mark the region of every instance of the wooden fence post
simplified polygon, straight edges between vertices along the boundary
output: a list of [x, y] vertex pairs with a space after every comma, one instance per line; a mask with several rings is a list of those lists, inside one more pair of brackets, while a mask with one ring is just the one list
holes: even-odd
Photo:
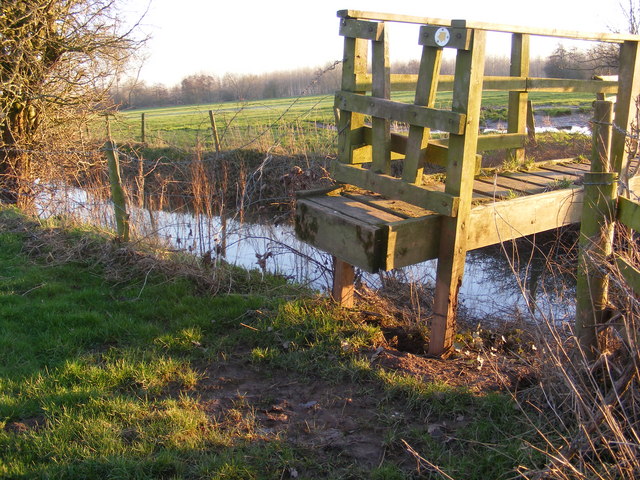
[[[529, 73], [530, 53], [530, 39], [529, 35], [518, 33], [513, 33], [512, 39], [510, 75], [517, 77], [528, 77]], [[527, 126], [527, 108], [528, 92], [512, 91], [509, 93], [508, 116], [508, 133], [515, 133], [524, 134]], [[524, 163], [525, 157], [525, 149], [521, 147], [508, 151], [508, 156], [516, 160], [518, 164]]]
[[526, 127], [528, 139], [531, 144], [536, 144], [535, 125], [535, 119], [533, 106], [531, 100], [527, 100], [527, 108], [526, 123]]
[[576, 293], [576, 334], [580, 345], [587, 358], [594, 359], [598, 350], [597, 327], [603, 320], [603, 315], [608, 303], [608, 278], [604, 268], [604, 262], [612, 252], [617, 200], [618, 172], [610, 172], [610, 154], [612, 131], [612, 102], [596, 101], [594, 117], [592, 124], [593, 138], [591, 172], [584, 175], [584, 199], [579, 242], [578, 271]]
[[141, 113], [141, 143], [146, 143], [146, 136], [145, 113]]
[[121, 241], [126, 242], [129, 240], [129, 216], [127, 212], [126, 197], [121, 182], [121, 178], [119, 164], [119, 159], [116, 150], [115, 144], [111, 139], [111, 134], [109, 121], [107, 116], [107, 133], [108, 139], [103, 148], [107, 157], [111, 196], [115, 211], [115, 218], [118, 237]]
[[612, 252], [618, 181], [618, 173], [586, 173], [584, 177], [584, 203], [581, 224], [578, 261], [578, 272], [576, 292], [576, 333], [581, 347], [587, 358], [592, 359], [597, 355], [597, 325], [602, 323], [603, 315], [608, 303], [608, 278], [604, 268], [606, 268], [605, 261]]
[[334, 269], [332, 293], [332, 299], [341, 305], [341, 306], [349, 308], [353, 307], [354, 299], [354, 285], [355, 271], [354, 266], [334, 257]]
[[215, 118], [212, 110], [209, 110], [209, 114], [210, 122], [212, 130], [212, 134], [216, 151], [218, 153], [220, 153], [221, 148], [217, 129], [216, 124]]
[[485, 55], [486, 32], [481, 30], [473, 30], [473, 39], [470, 51], [458, 50], [456, 61], [456, 71], [453, 95], [453, 111], [467, 115], [466, 131], [461, 135], [450, 134], [445, 192], [455, 197], [459, 197], [459, 205], [456, 217], [443, 216], [440, 232], [440, 238], [430, 339], [428, 353], [433, 356], [443, 357], [449, 354], [453, 343], [458, 305], [458, 295], [464, 272], [469, 221], [476, 163], [480, 108], [481, 104]]

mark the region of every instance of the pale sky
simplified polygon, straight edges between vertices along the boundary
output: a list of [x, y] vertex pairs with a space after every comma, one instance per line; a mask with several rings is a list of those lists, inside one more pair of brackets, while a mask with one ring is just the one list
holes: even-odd
[[[148, 12], [143, 22], [143, 30], [152, 36], [147, 49], [147, 57], [139, 77], [149, 83], [177, 84], [184, 76], [196, 73], [223, 75], [227, 73], [256, 73], [319, 66], [342, 58], [342, 39], [338, 34], [337, 11], [343, 9], [361, 10], [450, 19], [457, 19], [591, 32], [608, 32], [611, 27], [626, 31], [626, 22], [617, 0], [420, 0], [179, 0], [129, 0], [127, 12], [132, 18], [150, 3]], [[399, 25], [389, 30], [391, 61], [419, 58], [417, 26]], [[498, 35], [488, 42], [489, 53], [505, 54], [510, 50], [507, 36]], [[532, 49], [539, 54], [548, 54], [559, 41], [532, 39]]]

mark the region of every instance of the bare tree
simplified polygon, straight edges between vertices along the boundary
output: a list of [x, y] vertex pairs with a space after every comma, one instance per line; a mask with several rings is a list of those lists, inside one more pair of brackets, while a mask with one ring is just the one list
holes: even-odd
[[640, 31], [640, 20], [639, 16], [640, 12], [640, 6], [637, 0], [628, 0], [628, 4], [626, 5], [619, 1], [620, 10], [621, 9], [627, 21], [627, 29], [628, 33], [634, 34], [638, 34]]
[[58, 142], [69, 138], [68, 129], [106, 107], [104, 100], [111, 83], [132, 57], [144, 40], [135, 38], [133, 28], [125, 29], [119, 20], [117, 0], [3, 0], [0, 4], [0, 199], [13, 203], [29, 200], [34, 170], [28, 151], [49, 143], [54, 139]]

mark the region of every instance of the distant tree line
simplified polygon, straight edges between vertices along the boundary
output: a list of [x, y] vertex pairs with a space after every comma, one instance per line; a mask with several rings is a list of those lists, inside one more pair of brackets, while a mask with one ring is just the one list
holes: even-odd
[[[203, 73], [194, 74], [184, 77], [178, 85], [168, 86], [161, 83], [150, 84], [130, 79], [117, 83], [112, 89], [112, 101], [121, 108], [133, 108], [255, 100], [262, 99], [295, 97], [305, 95], [331, 94], [340, 88], [341, 70], [340, 65], [330, 64], [320, 68], [308, 68], [259, 74], [234, 74], [228, 73], [222, 76]], [[595, 74], [609, 75], [617, 72], [617, 53], [606, 44], [584, 51], [573, 48], [568, 49], [560, 43], [549, 58], [538, 57], [531, 59], [529, 75], [533, 77], [578, 78], [590, 78]], [[485, 75], [509, 75], [510, 61], [508, 57], [496, 56], [487, 56], [485, 64]], [[391, 73], [417, 74], [419, 69], [419, 60], [412, 60], [393, 64]], [[452, 58], [443, 59], [441, 74], [453, 74], [456, 61]]]
[[150, 84], [132, 79], [128, 79], [112, 87], [112, 101], [121, 108], [131, 108], [191, 104], [201, 104], [232, 101], [245, 101], [272, 98], [281, 98], [332, 93], [340, 88], [340, 78], [341, 72], [339, 66], [327, 65], [321, 68], [306, 68], [261, 74], [236, 74], [228, 73], [222, 76], [203, 73], [189, 75], [183, 78], [179, 84], [169, 87], [161, 83]]

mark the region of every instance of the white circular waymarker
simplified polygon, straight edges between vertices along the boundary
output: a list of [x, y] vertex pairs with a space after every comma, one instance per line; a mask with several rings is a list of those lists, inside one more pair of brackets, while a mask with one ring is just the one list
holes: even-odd
[[447, 45], [450, 39], [450, 33], [448, 29], [444, 27], [441, 27], [436, 30], [435, 35], [435, 41], [438, 46], [443, 47]]

